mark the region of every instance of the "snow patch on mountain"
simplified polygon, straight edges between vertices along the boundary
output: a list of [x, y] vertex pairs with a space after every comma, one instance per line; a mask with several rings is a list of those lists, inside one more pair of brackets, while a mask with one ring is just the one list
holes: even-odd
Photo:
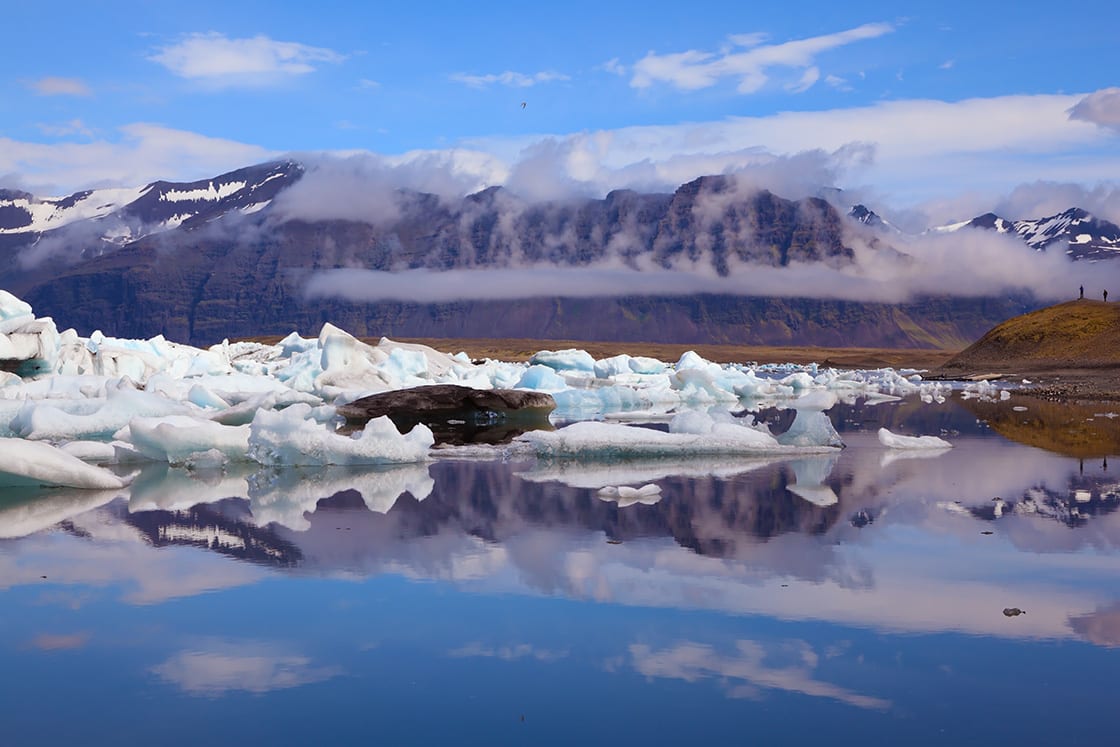
[[206, 187], [187, 190], [170, 189], [160, 194], [160, 201], [195, 201], [199, 200], [216, 201], [234, 194], [246, 187], [246, 181], [235, 181], [224, 183], [219, 183], [216, 187], [212, 180]]

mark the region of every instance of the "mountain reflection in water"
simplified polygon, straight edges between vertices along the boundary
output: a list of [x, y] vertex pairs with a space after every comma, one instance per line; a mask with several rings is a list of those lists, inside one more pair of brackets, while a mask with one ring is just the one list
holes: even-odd
[[[1088, 462], [1022, 445], [999, 436], [970, 404], [927, 407], [910, 401], [866, 407], [840, 405], [829, 413], [848, 446], [837, 453], [793, 459], [718, 459], [621, 463], [445, 460], [388, 469], [238, 470], [196, 473], [147, 465], [125, 492], [25, 491], [0, 496], [0, 599], [6, 599], [6, 639], [21, 643], [0, 656], [4, 669], [62, 665], [60, 651], [81, 662], [100, 646], [120, 657], [139, 656], [129, 686], [173, 688], [190, 700], [302, 691], [336, 693], [346, 680], [375, 688], [363, 660], [413, 679], [425, 677], [409, 660], [448, 681], [503, 682], [495, 672], [550, 669], [591, 692], [624, 687], [626, 698], [689, 699], [679, 687], [715, 688], [727, 698], [690, 700], [716, 735], [764, 701], [801, 709], [852, 709], [901, 740], [934, 712], [914, 694], [932, 686], [986, 735], [979, 694], [1011, 692], [1025, 673], [1015, 661], [1029, 661], [1065, 690], [1120, 663], [1120, 478], [1104, 460]], [[943, 435], [955, 444], [949, 451], [908, 453], [883, 449], [874, 434], [882, 424], [899, 433]], [[661, 494], [623, 505], [600, 488], [657, 485]], [[391, 697], [402, 713], [419, 714], [425, 699], [401, 690]], [[986, 668], [978, 640], [1003, 653], [1001, 669]], [[971, 678], [937, 685], [939, 670], [927, 658]], [[908, 657], [910, 670], [886, 661], [883, 647]], [[555, 725], [554, 743], [588, 736]], [[1075, 694], [1082, 704], [1105, 696], [1091, 688]], [[31, 730], [16, 744], [52, 743]], [[763, 411], [757, 416], [775, 423], [789, 414]], [[1021, 744], [1045, 733], [1013, 731]], [[451, 721], [476, 718], [452, 706]], [[652, 710], [643, 726], [656, 741]], [[597, 707], [580, 700], [579, 713], [591, 715]], [[1003, 608], [1021, 608], [1026, 614], [1007, 618]]]

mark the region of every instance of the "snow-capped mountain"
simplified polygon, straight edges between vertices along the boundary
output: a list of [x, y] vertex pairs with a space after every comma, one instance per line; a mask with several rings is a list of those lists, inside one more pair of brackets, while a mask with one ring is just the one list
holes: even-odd
[[1093, 216], [1084, 210], [1074, 207], [1056, 215], [1034, 220], [1009, 220], [992, 213], [986, 213], [971, 220], [939, 227], [933, 230], [939, 233], [949, 233], [965, 228], [979, 228], [1016, 235], [1035, 251], [1046, 251], [1055, 248], [1065, 247], [1066, 254], [1075, 260], [1085, 260], [1120, 259], [1120, 227], [1113, 223]]
[[0, 190], [0, 237], [8, 247], [35, 242], [43, 236], [66, 230], [80, 230], [86, 242], [92, 236], [110, 245], [120, 246], [149, 235], [179, 228], [193, 228], [230, 213], [253, 213], [266, 207], [278, 192], [298, 180], [304, 171], [300, 165], [289, 160], [251, 166], [210, 179], [187, 183], [158, 181], [142, 187], [87, 190], [64, 197], [41, 199], [22, 191]]
[[100, 329], [135, 338], [163, 334], [171, 339], [203, 343], [259, 334], [314, 333], [326, 319], [360, 334], [441, 337], [463, 336], [675, 340], [775, 344], [795, 339], [804, 344], [888, 346], [956, 345], [975, 338], [999, 321], [1029, 309], [1023, 299], [1004, 297], [993, 303], [924, 299], [903, 307], [812, 298], [778, 298], [731, 295], [636, 295], [640, 302], [614, 292], [592, 299], [539, 295], [524, 299], [413, 303], [307, 295], [306, 278], [323, 271], [354, 268], [383, 272], [619, 266], [731, 276], [752, 268], [815, 264], [840, 269], [856, 261], [848, 240], [854, 219], [888, 233], [898, 231], [869, 210], [849, 218], [820, 196], [791, 201], [765, 190], [741, 189], [733, 176], [702, 176], [666, 194], [616, 190], [601, 198], [530, 202], [499, 186], [456, 199], [354, 181], [338, 186], [321, 168], [285, 161], [258, 165], [192, 183], [155, 182], [141, 188], [86, 191], [63, 198], [38, 199], [23, 192], [0, 192], [0, 286], [30, 301], [41, 313], [63, 317], [82, 331]]

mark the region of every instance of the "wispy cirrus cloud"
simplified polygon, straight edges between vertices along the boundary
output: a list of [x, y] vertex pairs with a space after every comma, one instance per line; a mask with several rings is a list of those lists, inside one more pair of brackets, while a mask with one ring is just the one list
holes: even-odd
[[56, 137], [64, 137], [74, 135], [90, 138], [94, 136], [93, 131], [79, 118], [75, 118], [63, 123], [41, 123], [37, 125], [40, 131], [49, 136]]
[[76, 78], [56, 77], [46, 77], [28, 82], [28, 87], [40, 96], [79, 96], [83, 97], [92, 95], [92, 90], [81, 80]]
[[42, 651], [49, 651], [72, 650], [82, 648], [89, 642], [90, 635], [87, 631], [71, 634], [38, 634], [31, 642], [31, 646]]
[[336, 64], [345, 59], [345, 55], [327, 48], [316, 47], [296, 42], [275, 40], [263, 35], [246, 38], [231, 38], [217, 32], [189, 34], [178, 42], [163, 47], [147, 58], [161, 65], [177, 76], [216, 87], [257, 86], [274, 84], [289, 78], [314, 72], [321, 63]]
[[496, 85], [519, 88], [526, 88], [545, 83], [570, 80], [570, 76], [552, 71], [544, 71], [528, 74], [512, 71], [505, 71], [501, 73], [479, 75], [463, 73], [454, 73], [450, 75], [451, 80], [462, 83], [473, 88], [485, 88]]
[[776, 44], [762, 44], [766, 37], [761, 34], [738, 34], [727, 37], [733, 50], [717, 52], [694, 50], [664, 54], [649, 53], [633, 65], [632, 88], [648, 88], [657, 83], [665, 83], [683, 90], [696, 90], [714, 86], [725, 78], [738, 79], [738, 92], [746, 94], [757, 92], [768, 83], [773, 68], [787, 68], [804, 71], [800, 81], [790, 88], [795, 92], [807, 91], [821, 74], [814, 63], [818, 55], [829, 50], [852, 43], [885, 35], [894, 31], [894, 25], [887, 23], [871, 23], [841, 32]]

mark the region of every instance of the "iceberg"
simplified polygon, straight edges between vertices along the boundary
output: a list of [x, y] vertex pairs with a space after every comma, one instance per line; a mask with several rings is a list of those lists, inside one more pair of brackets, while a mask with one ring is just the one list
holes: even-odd
[[108, 490], [121, 489], [126, 484], [124, 480], [105, 469], [88, 464], [77, 457], [49, 444], [14, 438], [0, 439], [0, 486], [40, 486]]
[[364, 429], [350, 436], [339, 434], [315, 418], [312, 408], [305, 404], [298, 404], [281, 411], [259, 410], [250, 426], [248, 456], [263, 465], [272, 466], [379, 465], [428, 461], [428, 451], [434, 444], [434, 436], [427, 426], [420, 424], [402, 436], [387, 415], [371, 419]]
[[679, 433], [666, 432], [635, 426], [589, 421], [575, 423], [554, 431], [535, 431], [523, 434], [514, 440], [529, 444], [539, 456], [547, 458], [596, 460], [609, 461], [664, 457], [736, 455], [756, 456], [811, 451], [827, 450], [832, 447], [793, 447], [781, 445], [771, 434], [745, 426], [728, 423], [715, 423], [707, 434]]
[[[245, 461], [248, 457], [250, 425], [232, 426], [188, 416], [171, 416], [163, 418], [137, 417], [129, 421], [127, 438], [121, 438], [131, 442], [140, 453], [155, 461], [165, 461], [173, 465], [195, 464], [200, 466], [203, 457], [210, 466], [231, 461]], [[212, 455], [205, 457], [210, 452], [216, 452], [217, 456]]]

